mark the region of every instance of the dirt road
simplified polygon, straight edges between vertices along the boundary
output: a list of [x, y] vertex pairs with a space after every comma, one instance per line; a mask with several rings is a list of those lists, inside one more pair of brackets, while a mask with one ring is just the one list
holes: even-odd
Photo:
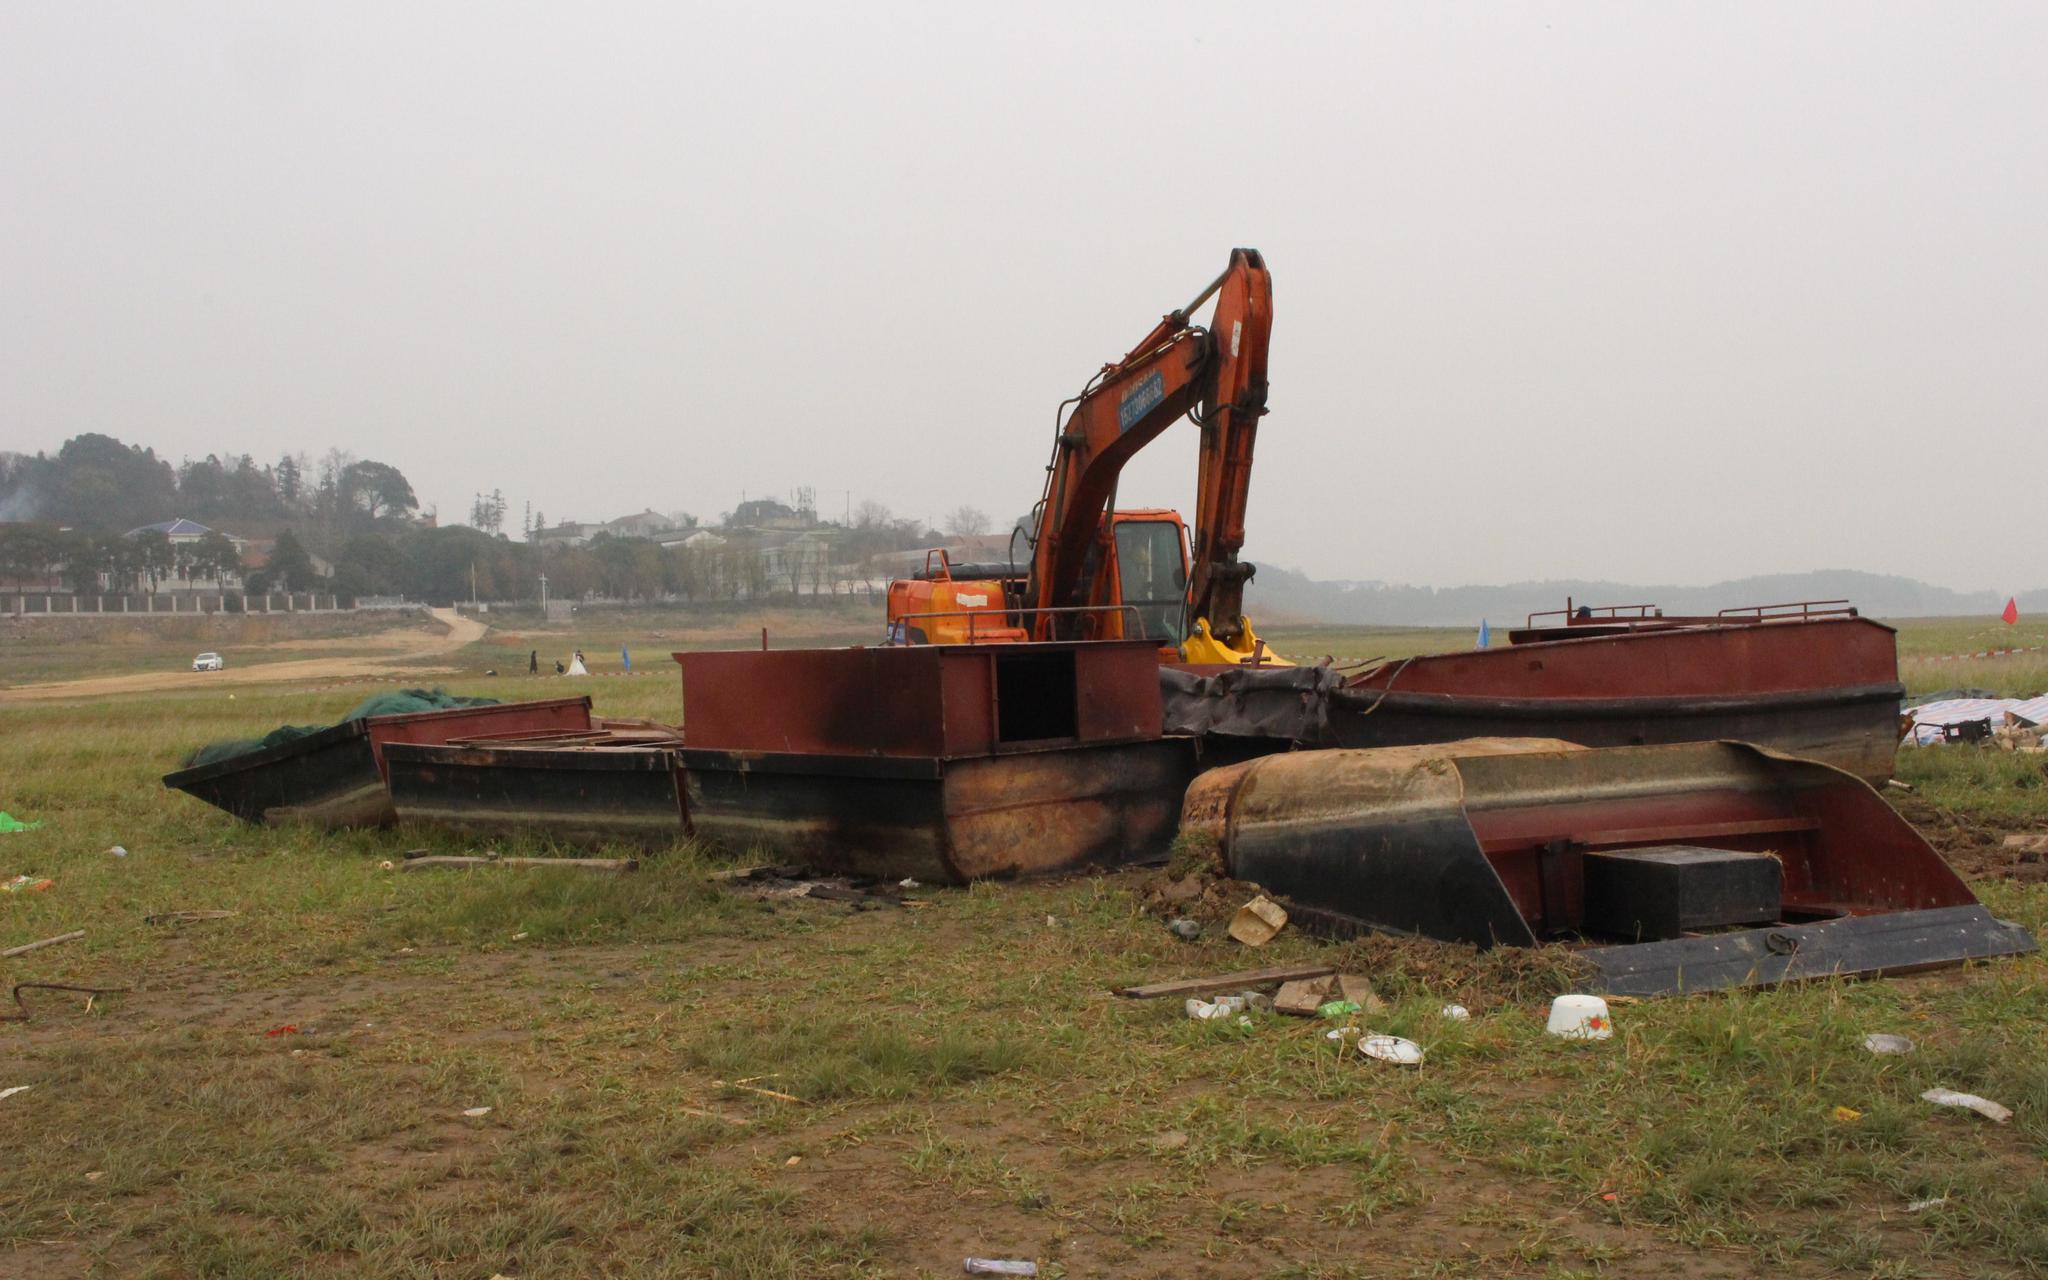
[[430, 614], [438, 626], [337, 642], [384, 651], [348, 657], [306, 659], [236, 666], [218, 672], [162, 671], [51, 682], [0, 689], [0, 703], [98, 697], [127, 693], [191, 690], [293, 681], [387, 675], [412, 676], [445, 673], [455, 667], [411, 665], [422, 659], [454, 652], [482, 638], [490, 628], [486, 623], [459, 615], [451, 609], [433, 609]]

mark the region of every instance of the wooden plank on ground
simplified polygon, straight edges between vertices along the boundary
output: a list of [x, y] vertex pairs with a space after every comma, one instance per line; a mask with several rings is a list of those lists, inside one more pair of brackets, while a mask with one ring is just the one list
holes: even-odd
[[17, 946], [0, 951], [0, 958], [9, 958], [25, 954], [43, 948], [81, 939], [86, 935], [83, 929]]
[[611, 872], [636, 871], [639, 862], [633, 859], [440, 856], [412, 857], [403, 864], [403, 870], [409, 872], [430, 867], [483, 866], [555, 867]]
[[1206, 977], [1166, 981], [1124, 988], [1116, 993], [1122, 997], [1134, 999], [1147, 999], [1204, 994], [1334, 975], [1337, 969], [1330, 965], [1298, 965], [1220, 974]]

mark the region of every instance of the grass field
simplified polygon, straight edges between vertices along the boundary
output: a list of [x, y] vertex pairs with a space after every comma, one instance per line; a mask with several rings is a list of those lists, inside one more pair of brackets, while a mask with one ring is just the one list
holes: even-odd
[[[1337, 946], [1284, 934], [1257, 962], [1328, 959], [1369, 975], [1393, 1008], [1373, 1024], [1427, 1046], [1420, 1071], [1335, 1059], [1312, 1026], [1261, 1016], [1250, 1030], [1189, 1022], [1176, 1008], [1109, 997], [1114, 984], [1242, 967], [1248, 957], [1227, 939], [1181, 943], [1139, 910], [1156, 871], [915, 894], [924, 905], [886, 914], [812, 901], [760, 902], [708, 881], [719, 856], [683, 845], [616, 879], [502, 871], [392, 874], [380, 866], [407, 848], [473, 849], [434, 831], [322, 834], [244, 827], [156, 782], [193, 744], [340, 714], [366, 691], [353, 686], [254, 688], [0, 708], [0, 807], [44, 826], [0, 838], [0, 873], [51, 877], [47, 892], [0, 895], [0, 948], [82, 927], [86, 940], [3, 961], [11, 980], [132, 988], [107, 996], [26, 990], [32, 1021], [0, 1026], [0, 1103], [0, 1276], [877, 1276], [958, 1274], [965, 1255], [1034, 1258], [1052, 1276], [2004, 1276], [2048, 1270], [2048, 962], [2035, 958], [1909, 978], [1625, 1006], [1616, 1041], [1574, 1046], [1542, 1035], [1543, 1003], [1570, 980], [1557, 953], [1491, 953], [1378, 938]], [[1945, 842], [2048, 819], [2041, 766], [1994, 752], [1905, 752], [1909, 814]], [[629, 642], [648, 678], [530, 683], [589, 690], [604, 713], [674, 718], [679, 688], [664, 646], [758, 642], [758, 621], [587, 617], [555, 640], [597, 657]], [[1443, 645], [1449, 633], [1275, 631], [1275, 646], [1358, 657]], [[2000, 914], [2048, 929], [2048, 882], [1987, 872], [1977, 886]], [[1934, 1084], [1998, 1098], [2017, 1112], [2005, 1127], [1917, 1101]], [[537, 645], [541, 629], [512, 627], [460, 656], [478, 671]], [[1922, 1048], [1904, 1059], [1866, 1055], [1862, 1035], [1909, 1033]], [[460, 693], [524, 694], [526, 682], [474, 675], [447, 682]], [[227, 920], [149, 926], [149, 913], [230, 908]], [[1901, 650], [1933, 654], [1954, 642], [1907, 625]], [[1439, 1016], [1450, 1000], [1474, 1011], [1468, 1024]], [[805, 628], [770, 618], [777, 643]]]

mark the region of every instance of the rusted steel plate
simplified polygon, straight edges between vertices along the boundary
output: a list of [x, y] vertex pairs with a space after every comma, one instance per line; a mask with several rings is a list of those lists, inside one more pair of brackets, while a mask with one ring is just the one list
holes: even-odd
[[1035, 748], [1047, 744], [1123, 741], [1159, 736], [1162, 718], [1154, 646], [1144, 641], [696, 652], [674, 654], [681, 668], [690, 744], [713, 750], [896, 756], [960, 757]]
[[381, 775], [383, 768], [383, 748], [392, 743], [443, 743], [474, 734], [537, 733], [582, 730], [591, 728], [590, 699], [587, 695], [567, 698], [539, 700], [372, 717], [366, 721]]
[[[1891, 775], [1898, 735], [1895, 717], [1903, 689], [1898, 680], [1895, 633], [1868, 619], [1843, 617], [1597, 635], [1414, 658], [1387, 664], [1352, 680], [1329, 699], [1327, 737], [1309, 744], [1366, 747], [1424, 744], [1494, 736], [1554, 737], [1591, 747], [1720, 740], [1748, 741], [1822, 761], [1877, 782]], [[1291, 690], [1243, 690], [1239, 718], [1250, 721], [1299, 713]], [[1262, 713], [1262, 699], [1284, 703]]]
[[1648, 996], [1778, 984], [1842, 976], [1871, 976], [1911, 972], [1968, 961], [2034, 953], [2037, 943], [2023, 927], [1996, 919], [1981, 904], [1846, 918], [1813, 924], [1749, 930], [1625, 946], [1589, 949], [1583, 954], [1599, 973], [1593, 989], [1616, 995]]
[[1174, 836], [1183, 792], [1194, 768], [1192, 743], [1182, 738], [1021, 751], [963, 759], [862, 757], [822, 754], [727, 752], [690, 746], [681, 752], [692, 833], [721, 846], [844, 873], [945, 883], [1047, 873], [1092, 864], [1115, 864], [1164, 852]]
[[542, 834], [566, 845], [594, 847], [617, 842], [664, 849], [683, 839], [685, 829], [678, 791], [676, 751], [672, 748], [624, 745], [551, 747], [533, 744], [481, 746], [395, 744], [387, 750], [390, 792], [400, 819], [484, 834], [527, 832]]

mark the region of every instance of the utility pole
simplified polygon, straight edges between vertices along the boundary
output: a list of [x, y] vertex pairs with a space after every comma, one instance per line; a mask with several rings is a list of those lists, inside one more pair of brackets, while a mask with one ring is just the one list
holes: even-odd
[[470, 567], [470, 574], [472, 586], [472, 612], [477, 612], [477, 581], [474, 560], [472, 560]]
[[544, 613], [547, 600], [547, 577], [544, 571], [539, 576], [540, 599]]

